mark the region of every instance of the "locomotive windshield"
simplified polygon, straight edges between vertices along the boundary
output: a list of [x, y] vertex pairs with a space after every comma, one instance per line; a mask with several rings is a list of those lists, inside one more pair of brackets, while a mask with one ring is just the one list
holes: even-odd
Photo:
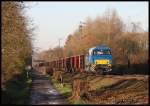
[[110, 50], [94, 50], [93, 53], [93, 55], [110, 55], [111, 54]]

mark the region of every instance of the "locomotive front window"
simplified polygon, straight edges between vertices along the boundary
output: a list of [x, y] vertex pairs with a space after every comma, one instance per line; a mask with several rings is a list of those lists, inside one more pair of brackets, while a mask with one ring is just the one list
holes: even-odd
[[93, 55], [110, 55], [111, 54], [110, 50], [95, 50], [94, 52], [93, 50]]

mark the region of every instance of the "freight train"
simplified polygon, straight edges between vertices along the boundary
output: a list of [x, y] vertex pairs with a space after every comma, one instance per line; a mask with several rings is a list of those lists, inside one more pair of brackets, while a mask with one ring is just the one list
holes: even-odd
[[111, 51], [109, 47], [105, 45], [100, 45], [93, 47], [86, 50], [85, 50], [83, 54], [79, 55], [72, 56], [63, 58], [56, 60], [48, 62], [41, 63], [38, 65], [42, 66], [44, 66], [42, 65], [47, 66], [54, 69], [54, 70], [59, 68], [60, 69], [71, 72], [80, 72], [84, 71], [87, 72], [94, 72], [102, 74], [110, 72], [112, 69], [112, 56]]

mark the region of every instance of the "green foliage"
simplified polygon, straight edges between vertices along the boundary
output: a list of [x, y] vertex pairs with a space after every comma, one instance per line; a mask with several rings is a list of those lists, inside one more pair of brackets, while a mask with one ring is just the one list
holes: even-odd
[[23, 73], [16, 75], [14, 77], [7, 81], [6, 85], [5, 90], [2, 91], [2, 104], [28, 104], [29, 100], [30, 93], [30, 89], [32, 81], [32, 75], [31, 71], [29, 74], [29, 78], [27, 78], [27, 75], [25, 71], [23, 71]]

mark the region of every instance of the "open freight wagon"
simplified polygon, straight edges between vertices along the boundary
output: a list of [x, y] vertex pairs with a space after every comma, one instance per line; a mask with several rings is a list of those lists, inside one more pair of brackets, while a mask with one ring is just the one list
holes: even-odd
[[78, 56], [74, 56], [58, 59], [60, 60], [55, 60], [47, 63], [50, 63], [47, 65], [49, 68], [53, 68], [55, 70], [56, 69], [60, 69], [70, 72], [80, 71], [81, 72], [84, 68], [85, 65], [83, 64], [85, 64], [84, 55], [76, 55]]

